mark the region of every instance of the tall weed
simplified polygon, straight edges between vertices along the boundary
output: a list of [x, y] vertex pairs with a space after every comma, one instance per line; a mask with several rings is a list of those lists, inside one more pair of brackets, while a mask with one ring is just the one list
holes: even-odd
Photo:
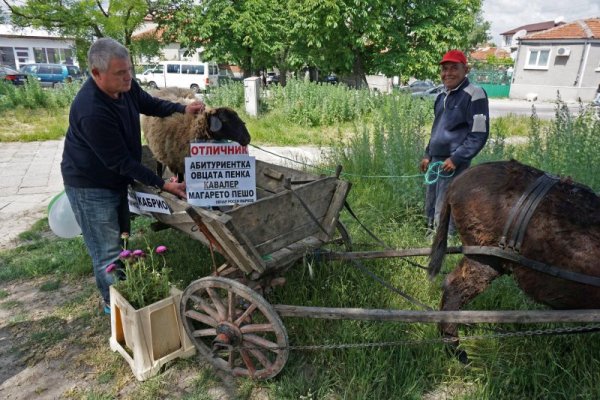
[[535, 113], [531, 116], [529, 126], [529, 141], [514, 153], [519, 160], [551, 173], [571, 176], [574, 180], [585, 184], [597, 190], [600, 188], [600, 176], [595, 172], [600, 162], [600, 153], [598, 149], [598, 139], [600, 135], [600, 120], [597, 110], [588, 105], [580, 104], [580, 109], [578, 115], [573, 115], [567, 106], [559, 97], [556, 102], [555, 111], [555, 117], [550, 124], [541, 124], [539, 119]]
[[285, 87], [281, 86], [271, 86], [265, 95], [264, 102], [268, 110], [285, 115], [288, 121], [296, 124], [308, 126], [331, 125], [337, 123], [357, 120], [372, 113], [383, 101], [384, 97], [368, 90], [358, 90], [352, 89], [343, 84], [337, 85], [330, 85], [296, 79], [289, 79]]
[[23, 86], [16, 86], [4, 82], [0, 82], [0, 111], [21, 107], [29, 109], [38, 109], [42, 108], [51, 109], [56, 109], [70, 105], [80, 87], [80, 83], [66, 83], [58, 88], [42, 88], [40, 84], [37, 80], [30, 78]]
[[204, 98], [207, 105], [214, 107], [222, 107], [241, 108], [245, 105], [244, 86], [242, 82], [233, 81], [222, 84], [216, 88], [212, 89], [210, 93]]

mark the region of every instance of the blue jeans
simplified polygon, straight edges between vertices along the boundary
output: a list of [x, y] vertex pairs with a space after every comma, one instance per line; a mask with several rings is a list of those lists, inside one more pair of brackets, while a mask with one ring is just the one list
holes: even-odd
[[[465, 170], [470, 166], [470, 161], [469, 163], [461, 164], [457, 167], [454, 173], [451, 177], [439, 177], [436, 182], [427, 186], [426, 191], [425, 212], [428, 222], [428, 227], [436, 229], [439, 224], [440, 217], [446, 193], [449, 186], [453, 179]], [[455, 229], [454, 222], [451, 218], [449, 228], [449, 232], [451, 235], [455, 234]], [[432, 157], [431, 162], [432, 163], [439, 161], [444, 162], [447, 157]]]
[[122, 249], [121, 232], [130, 232], [130, 225], [127, 190], [116, 190], [97, 188], [78, 188], [65, 186], [65, 191], [72, 207], [76, 219], [81, 229], [88, 252], [92, 260], [93, 268], [97, 286], [100, 291], [106, 305], [110, 304], [109, 287], [113, 282], [113, 275], [106, 272], [106, 267], [117, 260]]

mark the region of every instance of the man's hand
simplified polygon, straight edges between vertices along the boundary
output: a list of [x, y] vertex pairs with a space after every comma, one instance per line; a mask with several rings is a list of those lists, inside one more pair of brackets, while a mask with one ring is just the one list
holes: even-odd
[[456, 166], [451, 159], [452, 158], [447, 158], [444, 162], [441, 167], [441, 170], [445, 172], [453, 172], [456, 168]]
[[185, 192], [186, 186], [185, 182], [180, 183], [176, 182], [168, 181], [163, 184], [162, 190], [166, 191], [181, 198], [187, 198], [186, 191]]
[[185, 108], [185, 113], [190, 114], [194, 114], [202, 112], [206, 111], [205, 110], [205, 105], [203, 102], [199, 101], [195, 101], [192, 103], [188, 104]]
[[430, 161], [428, 158], [423, 158], [420, 163], [420, 171], [424, 173], [425, 172], [427, 171]]

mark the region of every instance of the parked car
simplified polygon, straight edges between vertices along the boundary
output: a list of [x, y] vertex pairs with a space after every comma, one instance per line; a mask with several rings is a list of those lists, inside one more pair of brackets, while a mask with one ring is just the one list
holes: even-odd
[[428, 89], [424, 91], [417, 92], [413, 92], [412, 95], [413, 97], [428, 98], [436, 98], [438, 94], [442, 92], [444, 89], [444, 85], [439, 85]]
[[331, 73], [325, 77], [323, 81], [326, 83], [331, 84], [337, 84], [339, 83], [339, 79], [338, 78], [335, 74]]
[[35, 63], [31, 64], [26, 64], [21, 66], [20, 70], [37, 78], [42, 86], [49, 87], [54, 87], [77, 80], [82, 80], [83, 76], [78, 67], [59, 64], [43, 63]]
[[27, 80], [28, 75], [24, 73], [15, 70], [11, 68], [6, 66], [0, 65], [0, 81], [3, 81], [11, 83], [14, 85], [23, 85]]
[[417, 92], [423, 92], [436, 86], [434, 84], [431, 80], [417, 80], [405, 86], [401, 86], [399, 90], [403, 90], [408, 91], [412, 93]]
[[278, 84], [279, 82], [279, 75], [278, 75], [274, 72], [267, 72], [267, 76], [266, 78], [267, 84]]
[[66, 65], [67, 68], [69, 76], [67, 79], [68, 82], [70, 77], [71, 82], [72, 81], [81, 81], [85, 78], [84, 74], [79, 67], [72, 65]]

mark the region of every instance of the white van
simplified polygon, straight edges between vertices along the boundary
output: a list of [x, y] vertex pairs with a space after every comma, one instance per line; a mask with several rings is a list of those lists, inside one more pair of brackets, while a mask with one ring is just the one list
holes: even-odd
[[142, 75], [137, 75], [137, 79], [143, 84], [147, 85], [152, 89], [170, 87], [188, 88], [198, 92], [202, 91], [206, 91], [211, 87], [217, 87], [219, 72], [217, 63], [186, 61], [163, 61], [153, 68], [146, 70]]

